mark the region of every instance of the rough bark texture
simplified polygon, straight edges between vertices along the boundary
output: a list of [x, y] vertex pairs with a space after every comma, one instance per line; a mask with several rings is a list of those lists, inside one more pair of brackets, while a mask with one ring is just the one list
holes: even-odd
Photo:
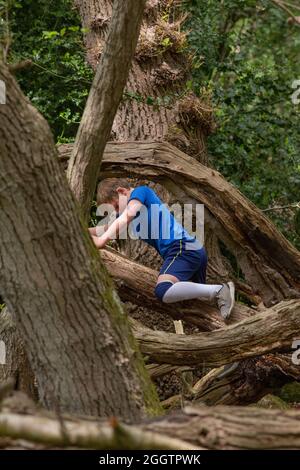
[[[178, 197], [181, 202], [193, 202], [205, 204], [206, 210], [206, 218], [215, 235], [228, 247], [235, 256], [238, 265], [245, 279], [238, 281], [237, 288], [243, 295], [257, 301], [262, 300], [266, 306], [270, 306], [286, 298], [300, 297], [300, 253], [285, 238], [262, 212], [216, 171], [206, 167], [169, 144], [154, 142], [146, 142], [116, 143], [110, 142], [106, 148], [101, 169], [101, 177], [123, 176], [145, 178], [160, 182]], [[61, 158], [69, 158], [72, 146], [67, 145], [60, 148]], [[217, 279], [222, 280], [222, 272]]]
[[134, 332], [143, 353], [156, 363], [165, 363], [177, 365], [193, 365], [215, 367], [244, 359], [282, 350], [291, 350], [293, 342], [300, 334], [300, 300], [284, 301], [269, 309], [228, 327], [206, 333], [200, 333], [192, 335], [179, 335], [143, 328], [139, 325], [134, 325]]
[[[112, 450], [120, 449], [125, 450], [147, 450], [156, 449], [191, 450], [199, 449], [199, 447], [188, 443], [181, 439], [175, 439], [148, 431], [144, 431], [137, 427], [120, 424], [115, 420], [100, 423], [95, 420], [86, 421], [74, 418], [63, 419], [63, 424], [57, 420], [46, 416], [24, 416], [9, 412], [4, 411], [0, 416], [0, 449], [1, 447], [1, 439], [6, 439], [5, 446], [6, 448], [10, 443], [13, 447], [15, 439], [21, 439], [25, 445], [29, 442], [57, 448], [73, 448]], [[7, 442], [7, 438], [11, 438], [11, 442]]]
[[143, 426], [143, 430], [149, 430], [175, 437], [184, 436], [185, 440], [199, 446], [211, 449], [263, 449], [300, 449], [300, 411], [263, 410], [255, 407], [232, 407], [224, 406], [210, 407], [202, 406], [200, 407], [187, 407], [180, 414], [168, 415], [165, 419]]
[[22, 439], [23, 445], [28, 442], [46, 445], [48, 447], [78, 447], [111, 450], [116, 449], [122, 450], [143, 449], [172, 449], [176, 450], [201, 449], [232, 449], [236, 450], [249, 449], [261, 450], [274, 449], [300, 449], [300, 410], [289, 411], [269, 410], [253, 407], [235, 407], [223, 406], [211, 407], [201, 406], [187, 407], [180, 411], [149, 422], [131, 426], [116, 422], [77, 419], [66, 416], [61, 418], [61, 422], [51, 416], [35, 415], [18, 415], [9, 411], [6, 406], [0, 416], [0, 437], [12, 440], [11, 446], [16, 439]]
[[[126, 84], [129, 70], [137, 42], [145, 4], [145, 0], [136, 1], [132, 0], [115, 0], [113, 6], [112, 18], [104, 50], [96, 72], [77, 135], [69, 165], [67, 175], [71, 188], [82, 209], [84, 215], [88, 217], [90, 210], [90, 206], [96, 187], [98, 174], [104, 149], [111, 132], [112, 124]], [[88, 2], [93, 5], [99, 2]]]
[[12, 389], [21, 391], [34, 398], [37, 398], [37, 391], [32, 370], [24, 347], [24, 343], [16, 327], [11, 314], [6, 307], [0, 313], [0, 339], [4, 342], [6, 350], [6, 363], [2, 365], [0, 363], [0, 384], [5, 382], [10, 379], [12, 379]]
[[0, 107], [0, 273], [1, 293], [9, 309], [13, 314], [23, 338], [38, 384], [40, 398], [47, 407], [72, 412], [99, 415], [118, 415], [127, 420], [136, 420], [145, 415], [147, 406], [156, 409], [157, 401], [132, 337], [119, 300], [87, 232], [80, 223], [79, 212], [58, 162], [51, 133], [45, 121], [24, 97], [5, 66], [0, 63], [0, 76], [7, 84], [7, 104]]
[[[112, 137], [117, 141], [140, 140], [169, 140], [203, 162], [207, 162], [206, 143], [206, 136], [212, 126], [211, 110], [208, 97], [203, 96], [201, 100], [186, 89], [185, 84], [190, 71], [191, 64], [186, 48], [186, 35], [182, 30], [182, 24], [185, 18], [183, 14], [178, 11], [178, 2], [167, 0], [147, 0], [145, 14], [137, 49], [127, 83], [125, 98], [119, 108], [114, 121]], [[85, 40], [88, 61], [95, 70], [101, 59], [112, 14], [112, 2], [108, 0], [101, 0], [97, 2], [88, 0], [80, 1], [75, 0], [75, 4], [78, 8], [84, 27], [88, 28]]]

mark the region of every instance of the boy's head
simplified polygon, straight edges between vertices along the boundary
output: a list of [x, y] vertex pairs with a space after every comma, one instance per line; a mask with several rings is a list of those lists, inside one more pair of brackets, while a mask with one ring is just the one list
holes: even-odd
[[125, 209], [127, 205], [130, 195], [132, 188], [129, 181], [127, 179], [119, 178], [110, 178], [102, 181], [98, 184], [97, 193], [97, 206], [104, 204], [111, 204], [117, 212], [121, 214]]

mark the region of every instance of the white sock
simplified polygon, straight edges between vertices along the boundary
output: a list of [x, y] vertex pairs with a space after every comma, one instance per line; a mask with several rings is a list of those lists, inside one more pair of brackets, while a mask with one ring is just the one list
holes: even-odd
[[167, 290], [162, 299], [164, 303], [170, 303], [194, 299], [200, 299], [208, 301], [212, 301], [216, 295], [223, 286], [222, 285], [206, 284], [202, 284], [191, 282], [176, 282]]

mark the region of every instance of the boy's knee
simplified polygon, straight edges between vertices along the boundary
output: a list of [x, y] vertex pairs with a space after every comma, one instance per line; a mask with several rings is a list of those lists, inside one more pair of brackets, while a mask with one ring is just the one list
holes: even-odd
[[161, 282], [156, 285], [155, 290], [155, 294], [158, 299], [163, 302], [163, 298], [168, 289], [173, 285], [173, 282], [171, 281], [164, 281], [166, 282]]

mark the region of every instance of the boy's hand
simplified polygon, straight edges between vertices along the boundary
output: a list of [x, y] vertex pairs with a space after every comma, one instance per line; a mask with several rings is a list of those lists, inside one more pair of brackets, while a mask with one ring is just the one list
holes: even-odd
[[102, 249], [109, 241], [115, 239], [117, 235], [121, 233], [135, 217], [137, 213], [140, 209], [143, 204], [139, 201], [134, 199], [129, 202], [126, 208], [120, 216], [111, 224], [109, 228], [105, 227], [106, 231], [99, 237], [97, 237], [96, 227], [90, 228], [89, 231], [95, 245], [98, 249]]
[[92, 235], [92, 239], [97, 249], [101, 249], [105, 247], [107, 241], [105, 240], [101, 237], [97, 237]]

